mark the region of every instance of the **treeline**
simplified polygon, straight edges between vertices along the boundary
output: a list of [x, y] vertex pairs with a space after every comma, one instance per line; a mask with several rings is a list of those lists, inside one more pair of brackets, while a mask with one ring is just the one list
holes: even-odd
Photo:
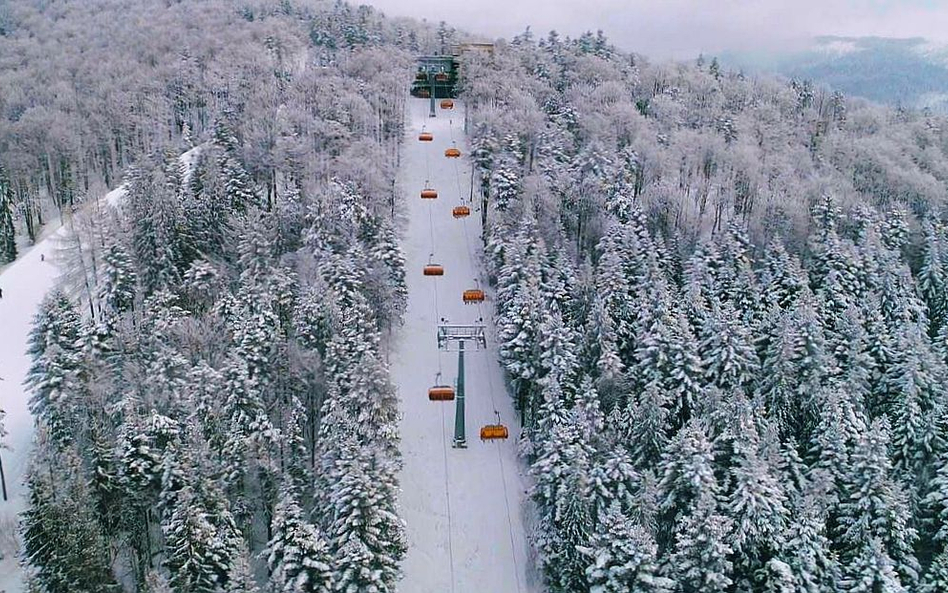
[[[78, 224], [70, 282], [47, 298], [37, 313], [30, 342], [32, 409], [37, 421], [36, 450], [28, 477], [29, 503], [22, 527], [24, 561], [30, 590], [50, 592], [138, 591], [188, 593], [275, 591], [394, 591], [407, 543], [396, 506], [399, 470], [397, 403], [384, 355], [386, 329], [403, 314], [406, 296], [403, 261], [394, 224], [394, 176], [412, 62], [396, 25], [367, 10], [336, 4], [259, 2], [241, 13], [238, 3], [196, 1], [171, 4], [152, 2], [97, 2], [101, 16], [87, 15], [84, 1], [43, 5], [47, 11], [63, 11], [104, 35], [118, 13], [140, 47], [124, 57], [117, 46], [102, 50], [112, 63], [158, 48], [154, 68], [176, 70], [182, 63], [161, 61], [183, 49], [172, 45], [182, 31], [200, 25], [190, 42], [206, 45], [208, 62], [226, 69], [226, 93], [201, 65], [185, 85], [194, 100], [180, 105], [137, 88], [152, 109], [120, 143], [130, 163], [115, 206]], [[47, 13], [31, 27], [66, 26]]]
[[534, 39], [527, 32], [489, 57], [468, 62], [465, 95], [472, 109], [473, 151], [484, 208], [487, 265], [497, 287], [499, 352], [523, 420], [523, 449], [536, 480], [531, 493], [539, 513], [534, 540], [550, 592], [887, 592], [948, 590], [948, 457], [946, 401], [948, 370], [945, 201], [948, 142], [944, 119], [861, 104], [798, 81], [748, 80], [711, 62], [659, 67], [614, 49], [600, 36]]
[[[389, 115], [401, 108], [402, 82], [374, 53], [390, 45], [407, 52], [432, 51], [441, 42], [439, 32], [409, 20], [388, 20], [372, 9], [329, 0], [213, 0], [205, 2], [150, 0], [106, 0], [51, 2], [36, 0], [13, 0], [0, 7], [0, 263], [15, 258], [14, 233], [34, 241], [44, 223], [119, 184], [127, 167], [179, 138], [203, 138], [211, 133], [218, 114], [227, 109], [253, 110], [259, 119], [247, 126], [241, 150], [251, 174], [272, 193], [274, 161], [294, 158], [294, 141], [284, 129], [305, 126], [322, 149], [347, 141], [350, 124], [371, 139], [399, 137], [382, 124], [401, 125]], [[328, 113], [325, 122], [306, 122], [306, 114], [283, 110], [282, 96], [296, 92], [315, 92], [312, 102]]]

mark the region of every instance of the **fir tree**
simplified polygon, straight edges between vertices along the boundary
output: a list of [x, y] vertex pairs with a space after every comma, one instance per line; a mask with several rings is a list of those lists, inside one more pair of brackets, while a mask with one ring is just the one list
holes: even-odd
[[17, 250], [13, 217], [14, 200], [15, 195], [10, 181], [2, 167], [0, 167], [0, 263], [7, 263], [15, 260], [17, 256]]
[[326, 542], [316, 527], [303, 519], [303, 513], [291, 488], [284, 488], [275, 511], [271, 528], [272, 536], [266, 548], [267, 563], [271, 574], [271, 579], [276, 591], [291, 593], [328, 593], [333, 590], [332, 571], [332, 559]]
[[601, 514], [596, 530], [590, 539], [589, 545], [580, 550], [591, 559], [586, 571], [590, 593], [663, 593], [672, 591], [673, 582], [659, 575], [656, 556], [657, 552], [656, 546], [646, 531], [628, 519], [616, 503]]

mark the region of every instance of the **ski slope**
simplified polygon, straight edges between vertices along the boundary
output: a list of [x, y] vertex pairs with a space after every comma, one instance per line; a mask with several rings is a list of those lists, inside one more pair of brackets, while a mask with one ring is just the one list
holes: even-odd
[[[22, 575], [13, 545], [13, 534], [17, 526], [18, 516], [26, 507], [26, 488], [23, 481], [28, 466], [34, 428], [33, 419], [29, 410], [30, 393], [24, 383], [30, 364], [30, 359], [26, 352], [29, 334], [35, 313], [40, 303], [49, 291], [55, 287], [60, 276], [56, 253], [66, 234], [67, 227], [63, 226], [25, 251], [13, 262], [0, 271], [0, 288], [3, 296], [0, 300], [0, 393], [0, 408], [6, 412], [3, 424], [7, 434], [2, 440], [0, 452], [5, 477], [8, 501], [0, 500], [0, 593], [17, 593], [23, 590]], [[126, 193], [123, 185], [103, 196], [106, 204], [116, 205]]]
[[23, 383], [31, 362], [26, 352], [28, 336], [36, 309], [48, 291], [54, 286], [59, 274], [53, 258], [56, 242], [63, 237], [64, 227], [41, 241], [0, 272], [0, 288], [3, 292], [0, 306], [0, 406], [6, 413], [3, 423], [7, 433], [0, 451], [9, 499], [5, 501], [0, 498], [0, 571], [0, 591], [11, 593], [22, 591], [21, 573], [13, 546], [13, 535], [16, 528], [18, 514], [24, 510], [26, 490], [22, 482], [27, 467], [33, 432], [33, 421], [28, 407], [29, 393]]
[[[463, 104], [457, 100], [453, 111], [437, 109], [437, 118], [429, 118], [429, 100], [409, 99], [409, 120], [398, 179], [398, 190], [404, 198], [406, 215], [404, 241], [409, 297], [404, 326], [396, 334], [391, 361], [393, 378], [399, 390], [402, 416], [401, 433], [404, 465], [401, 477], [401, 513], [407, 524], [409, 546], [400, 590], [409, 593], [530, 593], [541, 590], [524, 528], [527, 481], [516, 451], [519, 425], [503, 383], [492, 326], [492, 295], [484, 281], [479, 284], [488, 297], [481, 305], [463, 305], [462, 291], [476, 287], [475, 280], [480, 277], [480, 214], [468, 200], [470, 193], [470, 168], [463, 128]], [[436, 333], [440, 317], [453, 324], [470, 324], [482, 317], [488, 328], [488, 349], [465, 353], [467, 449], [452, 448], [456, 402], [430, 402], [426, 391], [434, 384], [440, 361], [443, 383], [454, 384], [457, 376], [457, 353], [438, 352]], [[482, 442], [479, 437], [480, 426], [496, 422], [495, 409], [510, 430], [510, 439]], [[430, 256], [445, 267], [444, 277], [426, 277], [421, 273]], [[451, 210], [462, 201], [471, 207], [471, 217], [454, 219]], [[435, 200], [419, 198], [427, 179], [440, 196]], [[443, 153], [454, 141], [463, 158], [447, 159]], [[433, 142], [420, 142], [417, 137], [423, 126], [435, 136]]]

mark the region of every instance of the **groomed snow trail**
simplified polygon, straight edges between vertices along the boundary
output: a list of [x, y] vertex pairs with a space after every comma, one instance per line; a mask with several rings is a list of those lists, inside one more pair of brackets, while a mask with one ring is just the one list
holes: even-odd
[[[409, 120], [397, 186], [406, 203], [403, 214], [408, 216], [404, 242], [409, 302], [403, 327], [396, 333], [391, 362], [393, 379], [399, 390], [402, 416], [401, 433], [404, 464], [401, 479], [401, 512], [406, 521], [409, 544], [400, 591], [407, 593], [532, 593], [539, 590], [524, 527], [525, 490], [528, 484], [516, 451], [519, 424], [503, 382], [492, 325], [492, 295], [484, 281], [478, 286], [487, 292], [487, 300], [479, 305], [463, 305], [462, 292], [475, 287], [480, 275], [480, 213], [470, 203], [470, 166], [463, 128], [463, 103], [456, 101], [453, 111], [437, 109], [437, 118], [429, 118], [429, 100], [409, 99]], [[457, 353], [438, 352], [436, 333], [440, 317], [454, 324], [476, 323], [480, 317], [488, 327], [488, 349], [465, 352], [467, 449], [452, 449], [456, 402], [429, 402], [427, 392], [440, 368], [444, 384], [456, 384]], [[478, 432], [483, 425], [496, 422], [495, 409], [510, 430], [510, 439], [481, 442]], [[421, 270], [430, 261], [444, 265], [444, 277], [424, 277]], [[472, 207], [470, 217], [454, 219], [452, 208], [463, 203]], [[426, 181], [439, 192], [436, 200], [419, 198]], [[462, 151], [462, 159], [445, 158], [443, 151], [454, 145]], [[434, 135], [433, 142], [420, 142], [417, 138], [423, 127]]]

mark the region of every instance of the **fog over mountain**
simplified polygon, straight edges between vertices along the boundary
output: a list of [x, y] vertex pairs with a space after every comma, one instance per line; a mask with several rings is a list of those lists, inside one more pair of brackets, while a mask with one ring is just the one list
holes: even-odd
[[727, 52], [720, 57], [726, 65], [752, 72], [775, 73], [794, 78], [811, 79], [849, 94], [888, 104], [916, 108], [929, 108], [941, 111], [948, 110], [948, 45], [918, 37], [909, 38], [851, 37], [824, 36], [815, 38], [804, 48], [792, 50], [756, 52]]

